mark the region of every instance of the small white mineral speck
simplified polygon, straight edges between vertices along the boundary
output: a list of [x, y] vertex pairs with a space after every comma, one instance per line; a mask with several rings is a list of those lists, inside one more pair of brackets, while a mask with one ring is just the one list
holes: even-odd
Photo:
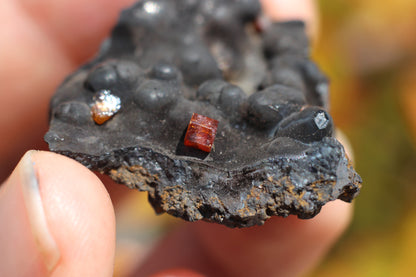
[[121, 106], [121, 102], [120, 98], [114, 95], [108, 90], [99, 90], [93, 97], [93, 102], [91, 106], [92, 117], [97, 124], [102, 124], [108, 120], [116, 114], [120, 110]]

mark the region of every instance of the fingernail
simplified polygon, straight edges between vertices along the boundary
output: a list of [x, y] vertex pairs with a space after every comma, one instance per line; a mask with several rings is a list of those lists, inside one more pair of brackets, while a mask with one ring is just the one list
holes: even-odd
[[60, 252], [56, 242], [50, 231], [46, 217], [41, 195], [38, 177], [35, 170], [32, 155], [37, 151], [28, 151], [21, 160], [22, 167], [20, 172], [22, 180], [22, 188], [25, 205], [27, 212], [32, 233], [35, 239], [36, 245], [40, 252], [44, 262], [49, 272], [53, 270], [57, 264], [60, 258]]

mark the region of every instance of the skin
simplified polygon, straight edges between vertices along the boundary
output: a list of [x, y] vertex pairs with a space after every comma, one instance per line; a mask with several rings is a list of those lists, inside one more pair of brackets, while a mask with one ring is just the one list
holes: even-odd
[[[90, 171], [75, 161], [56, 154], [45, 152], [33, 152], [26, 156], [0, 188], [0, 248], [0, 276], [112, 276], [115, 247], [115, 227], [114, 206], [127, 190], [114, 186], [107, 190], [101, 181]], [[42, 148], [42, 137], [46, 130], [48, 102], [55, 89], [67, 74], [91, 57], [116, 21], [119, 11], [130, 4], [131, 0], [114, 1], [110, 0], [57, 0], [3, 0], [0, 4], [0, 16], [6, 24], [0, 25], [0, 34], [3, 39], [0, 49], [0, 97], [2, 105], [0, 124], [2, 135], [0, 142], [0, 180], [4, 180], [25, 150], [31, 148]], [[229, 229], [223, 226], [201, 222], [181, 225], [157, 245], [145, 262], [131, 275], [138, 276], [203, 276], [197, 272], [215, 276], [297, 276], [306, 272], [315, 266], [347, 227], [351, 217], [351, 205], [338, 201], [326, 205], [318, 216], [311, 220], [300, 220], [294, 217], [270, 219], [264, 226], [244, 229]], [[35, 236], [31, 211], [24, 196], [28, 164], [33, 167], [34, 177], [38, 184], [42, 210], [46, 221], [46, 228], [59, 253], [55, 260], [45, 253], [45, 235]], [[309, 33], [313, 36], [317, 29], [315, 8], [312, 1], [302, 0], [262, 0], [264, 5], [271, 17], [278, 19], [306, 19]]]

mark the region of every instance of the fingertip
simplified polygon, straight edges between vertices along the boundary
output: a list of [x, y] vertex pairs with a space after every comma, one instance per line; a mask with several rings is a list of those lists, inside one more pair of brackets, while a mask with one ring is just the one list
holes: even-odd
[[320, 227], [325, 230], [331, 230], [334, 236], [338, 237], [349, 225], [352, 219], [353, 211], [353, 204], [349, 203], [340, 200], [336, 200], [327, 203], [322, 209], [321, 214], [311, 220], [311, 225], [316, 225]]
[[34, 152], [32, 158], [40, 186], [41, 194], [49, 227], [61, 252], [61, 257], [54, 271], [53, 276], [111, 276], [113, 268], [115, 247], [115, 219], [113, 207], [108, 194], [100, 180], [89, 170], [77, 162], [64, 156], [48, 152]]
[[283, 21], [290, 20], [303, 20], [306, 24], [307, 32], [312, 38], [316, 38], [319, 28], [318, 12], [316, 4], [316, 1], [312, 0], [261, 0], [265, 14], [273, 20]]
[[0, 220], [2, 224], [0, 231], [0, 276], [111, 276], [113, 269], [115, 246], [115, 222], [114, 211], [108, 194], [100, 180], [89, 170], [75, 161], [57, 154], [47, 152], [29, 151], [22, 159], [7, 181], [0, 188]]
[[287, 218], [277, 217], [270, 218], [263, 226], [258, 226], [242, 229], [231, 229], [223, 226], [202, 222], [196, 224], [192, 227], [202, 246], [211, 258], [219, 263], [220, 268], [227, 270], [227, 274], [239, 276], [249, 276], [257, 274], [261, 276], [298, 276], [304, 274], [310, 270], [321, 260], [344, 231], [350, 223], [352, 211], [352, 205], [338, 200], [324, 206], [321, 212], [313, 219], [304, 220], [291, 216]]
[[345, 134], [345, 133], [340, 130], [341, 129], [336, 129], [335, 132], [335, 136], [343, 146], [345, 150], [345, 152], [351, 161], [354, 163], [355, 158], [354, 155], [353, 148], [348, 138]]

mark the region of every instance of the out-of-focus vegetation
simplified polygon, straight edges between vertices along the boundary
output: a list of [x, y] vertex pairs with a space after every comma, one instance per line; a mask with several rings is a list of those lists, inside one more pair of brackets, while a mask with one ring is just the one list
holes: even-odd
[[353, 0], [320, 0], [321, 20], [320, 35], [315, 48], [314, 57], [331, 78], [331, 112], [338, 127], [343, 130], [350, 139], [354, 150], [356, 168], [364, 180], [362, 192], [355, 202], [355, 215], [351, 226], [343, 238], [335, 247], [325, 261], [311, 276], [416, 276], [416, 146], [416, 1], [412, 0], [384, 1], [370, 0], [363, 1]]

